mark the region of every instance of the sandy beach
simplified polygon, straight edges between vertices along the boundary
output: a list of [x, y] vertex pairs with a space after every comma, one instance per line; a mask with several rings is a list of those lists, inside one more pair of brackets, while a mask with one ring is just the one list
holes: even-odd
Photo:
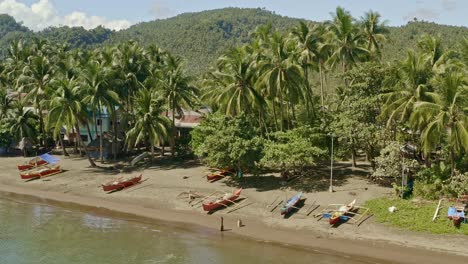
[[[468, 237], [460, 235], [439, 235], [411, 232], [389, 227], [375, 222], [372, 216], [360, 225], [344, 224], [331, 229], [326, 221], [319, 221], [312, 216], [330, 203], [346, 203], [356, 198], [359, 205], [372, 198], [391, 194], [392, 189], [369, 183], [364, 172], [358, 169], [352, 171], [345, 163], [337, 164], [337, 179], [334, 193], [328, 193], [327, 171], [317, 171], [317, 177], [312, 179], [300, 178], [288, 184], [282, 183], [280, 178], [274, 175], [267, 175], [258, 177], [247, 177], [237, 185], [228, 178], [209, 184], [204, 177], [210, 170], [195, 161], [176, 163], [155, 160], [152, 166], [131, 171], [115, 169], [90, 168], [87, 160], [75, 156], [67, 157], [60, 156], [63, 173], [47, 178], [26, 182], [20, 178], [16, 165], [26, 161], [21, 157], [0, 157], [0, 191], [36, 197], [52, 202], [71, 203], [86, 207], [90, 210], [104, 211], [109, 210], [131, 215], [175, 223], [182, 226], [187, 225], [198, 226], [216, 231], [220, 225], [220, 217], [224, 217], [224, 225], [227, 230], [223, 235], [243, 236], [260, 241], [310, 248], [324, 252], [362, 257], [364, 262], [379, 263], [454, 263], [468, 260]], [[248, 198], [243, 202], [250, 205], [229, 213], [222, 209], [209, 216], [200, 208], [190, 206], [187, 199], [177, 198], [180, 193], [190, 191], [208, 195], [218, 190], [228, 192], [243, 186], [243, 196]], [[278, 208], [272, 212], [266, 207], [274, 201], [286, 200], [300, 190], [305, 190], [305, 206], [286, 220], [280, 214]], [[100, 185], [117, 177], [133, 175], [143, 173], [144, 182], [131, 188], [110, 194], [103, 192]], [[321, 206], [307, 216], [303, 212], [312, 204]], [[241, 219], [245, 226], [237, 228], [237, 219]], [[110, 163], [101, 165], [110, 168]]]

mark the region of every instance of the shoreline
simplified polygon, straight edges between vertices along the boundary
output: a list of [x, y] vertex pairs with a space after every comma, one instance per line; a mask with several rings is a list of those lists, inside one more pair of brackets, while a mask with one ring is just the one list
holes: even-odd
[[[131, 188], [126, 192], [119, 192], [112, 195], [107, 195], [97, 188], [96, 182], [104, 182], [115, 175], [95, 176], [106, 174], [102, 171], [95, 172], [83, 168], [84, 162], [66, 158], [67, 170], [73, 163], [81, 170], [72, 172], [72, 168], [60, 176], [56, 176], [42, 180], [25, 183], [18, 179], [18, 172], [9, 168], [0, 172], [0, 192], [28, 196], [59, 204], [84, 206], [86, 210], [121, 214], [131, 217], [143, 218], [152, 221], [161, 221], [190, 229], [199, 227], [214, 233], [219, 232], [219, 217], [223, 215], [226, 229], [231, 229], [221, 235], [245, 237], [252, 240], [314, 250], [326, 254], [351, 256], [355, 259], [373, 263], [391, 262], [406, 263], [424, 262], [429, 263], [448, 263], [467, 260], [468, 253], [461, 245], [457, 248], [443, 242], [451, 241], [456, 245], [467, 242], [468, 238], [457, 236], [454, 242], [452, 237], [439, 236], [424, 234], [420, 235], [392, 229], [376, 223], [365, 223], [366, 228], [341, 226], [335, 230], [312, 222], [318, 222], [313, 218], [302, 218], [298, 216], [293, 219], [276, 219], [275, 215], [265, 216], [258, 211], [261, 207], [251, 208], [249, 212], [237, 211], [233, 214], [222, 214], [208, 215], [187, 207], [185, 203], [171, 201], [178, 191], [190, 189], [200, 191], [207, 185], [198, 175], [191, 177], [195, 183], [200, 181], [200, 185], [188, 183], [182, 186], [174, 181], [181, 182], [179, 176], [189, 173], [202, 173], [206, 168], [198, 166], [184, 169], [163, 169], [157, 170], [150, 168], [143, 171], [144, 175], [153, 174], [148, 178], [152, 181], [160, 180], [156, 186], [149, 185]], [[3, 168], [7, 164], [11, 167], [13, 161], [21, 160], [17, 158], [0, 158], [0, 164]], [[253, 197], [262, 193], [249, 190], [248, 197], [258, 203], [262, 197]], [[224, 183], [210, 184], [210, 190], [221, 188]], [[238, 218], [241, 218], [245, 226], [239, 229], [236, 224]], [[70, 186], [79, 176], [82, 182], [79, 186]], [[412, 238], [423, 239], [417, 243], [411, 242]], [[177, 177], [167, 174], [176, 171]], [[137, 188], [147, 188], [144, 193]], [[86, 174], [89, 179], [84, 179]], [[272, 197], [271, 193], [266, 197]]]

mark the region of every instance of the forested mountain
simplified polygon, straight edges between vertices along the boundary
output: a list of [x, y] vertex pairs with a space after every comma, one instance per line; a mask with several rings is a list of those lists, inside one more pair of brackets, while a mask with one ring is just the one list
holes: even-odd
[[[202, 73], [227, 49], [249, 42], [252, 38], [251, 33], [257, 26], [269, 23], [278, 30], [283, 31], [297, 25], [300, 19], [281, 16], [263, 9], [224, 8], [216, 10], [182, 14], [171, 18], [136, 24], [128, 29], [116, 32], [100, 27], [89, 31], [79, 27], [67, 27], [49, 28], [37, 33], [31, 31], [7, 15], [0, 15], [0, 50], [4, 51], [11, 40], [18, 38], [28, 38], [34, 35], [48, 39], [54, 42], [68, 43], [72, 47], [85, 47], [110, 43], [115, 44], [131, 39], [137, 40], [144, 46], [154, 44], [184, 58], [189, 70], [193, 73]], [[384, 45], [383, 54], [383, 60], [400, 59], [404, 57], [408, 48], [414, 48], [421, 35], [428, 34], [440, 37], [443, 45], [449, 48], [460, 41], [463, 37], [468, 37], [468, 28], [442, 25], [421, 21], [413, 21], [402, 27], [389, 27], [389, 41]], [[353, 14], [359, 16], [363, 14]]]

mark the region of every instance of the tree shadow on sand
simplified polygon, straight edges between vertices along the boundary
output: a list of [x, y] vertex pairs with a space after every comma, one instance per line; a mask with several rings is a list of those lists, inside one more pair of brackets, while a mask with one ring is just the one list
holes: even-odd
[[[244, 189], [253, 188], [260, 192], [279, 189], [289, 189], [295, 191], [313, 192], [326, 191], [329, 189], [330, 181], [330, 166], [323, 164], [318, 165], [307, 169], [300, 174], [294, 175], [291, 180], [286, 181], [279, 176], [280, 175], [269, 174], [261, 176], [255, 176], [247, 175], [240, 179], [232, 178], [234, 177], [227, 178], [224, 182], [227, 186], [234, 187], [243, 187]], [[366, 180], [369, 173], [370, 166], [365, 164], [360, 164], [358, 168], [352, 168], [349, 163], [335, 163], [333, 170], [333, 186], [337, 187], [345, 185], [348, 181], [348, 179], [353, 177], [366, 178]]]

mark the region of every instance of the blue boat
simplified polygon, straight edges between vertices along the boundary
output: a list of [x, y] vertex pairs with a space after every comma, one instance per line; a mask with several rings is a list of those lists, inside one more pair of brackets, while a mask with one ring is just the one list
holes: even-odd
[[282, 216], [283, 215], [284, 215], [291, 211], [300, 200], [301, 196], [302, 196], [302, 192], [300, 192], [294, 196], [287, 201], [280, 210]]

